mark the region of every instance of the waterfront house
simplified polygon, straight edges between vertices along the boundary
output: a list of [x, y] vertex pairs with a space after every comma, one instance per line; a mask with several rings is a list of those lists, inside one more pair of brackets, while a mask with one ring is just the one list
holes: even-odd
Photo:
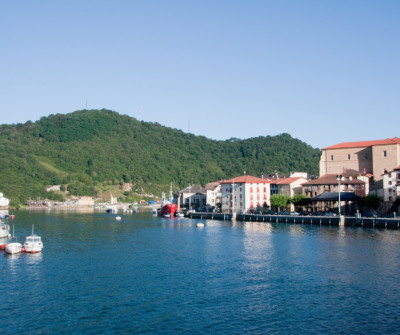
[[392, 206], [395, 201], [400, 198], [400, 166], [390, 171], [386, 171], [383, 175], [383, 198], [385, 210], [386, 211], [394, 210], [395, 212], [399, 212], [398, 208], [393, 209]]
[[241, 212], [243, 213], [256, 210], [256, 209], [261, 207], [270, 206], [270, 182], [271, 181], [256, 177], [247, 175], [237, 177], [223, 181], [221, 181], [221, 209], [223, 213], [237, 213]]
[[191, 185], [181, 190], [174, 194], [174, 202], [180, 206], [178, 207], [195, 208], [205, 208], [206, 204], [206, 189], [198, 185]]
[[[301, 173], [297, 172], [290, 175], [289, 177], [285, 178], [274, 179], [270, 181], [270, 188], [271, 196], [275, 194], [284, 195], [292, 198], [296, 195], [303, 193], [302, 185], [308, 181], [307, 177], [307, 173]], [[290, 203], [290, 210], [293, 211], [294, 209], [294, 205]]]
[[221, 205], [221, 195], [222, 197], [221, 188], [221, 181], [215, 181], [217, 182], [212, 182], [205, 185], [206, 195], [206, 204], [208, 208], [215, 208]]

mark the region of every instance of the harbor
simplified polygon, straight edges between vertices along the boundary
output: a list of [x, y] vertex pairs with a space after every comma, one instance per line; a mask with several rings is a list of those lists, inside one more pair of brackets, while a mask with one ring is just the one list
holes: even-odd
[[[45, 243], [45, 252], [10, 254], [0, 251], [1, 284], [5, 293], [2, 301], [0, 330], [5, 334], [33, 333], [88, 333], [100, 332], [109, 334], [138, 333], [186, 334], [190, 333], [235, 334], [293, 334], [310, 333], [327, 334], [348, 333], [350, 324], [354, 334], [392, 334], [398, 332], [399, 321], [396, 313], [400, 296], [400, 232], [396, 230], [349, 228], [321, 224], [304, 224], [290, 223], [262, 222], [263, 216], [246, 216], [246, 221], [232, 221], [228, 214], [224, 219], [195, 218], [195, 212], [191, 218], [167, 218], [152, 215], [150, 211], [129, 214], [108, 214], [104, 211], [88, 211], [36, 210], [18, 212], [13, 221], [17, 236], [32, 236], [32, 224]], [[29, 306], [29, 313], [21, 312], [22, 306]], [[122, 217], [121, 221], [114, 220], [117, 215]]]

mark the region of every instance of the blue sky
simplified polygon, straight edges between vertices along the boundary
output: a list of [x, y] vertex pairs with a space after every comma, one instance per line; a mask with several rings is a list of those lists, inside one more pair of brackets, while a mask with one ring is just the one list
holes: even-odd
[[341, 142], [399, 137], [400, 95], [400, 1], [339, 0], [247, 1], [230, 0], [174, 1], [100, 1], [24, 1], [0, 0], [0, 98], [1, 124], [21, 123], [57, 113], [65, 114], [84, 108], [106, 108], [146, 121], [154, 122], [213, 139], [246, 138], [287, 133], [315, 147], [321, 148]]

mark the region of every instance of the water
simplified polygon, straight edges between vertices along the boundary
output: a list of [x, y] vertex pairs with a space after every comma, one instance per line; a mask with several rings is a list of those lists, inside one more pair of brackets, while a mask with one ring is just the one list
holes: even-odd
[[400, 333], [400, 231], [311, 226], [307, 225], [206, 221], [203, 229], [196, 228], [195, 223], [201, 220], [158, 218], [146, 213], [123, 215], [121, 221], [116, 221], [114, 215], [97, 212], [91, 213], [63, 212], [31, 212], [19, 211], [10, 223], [15, 225], [15, 233], [21, 243], [30, 232], [33, 224], [38, 235], [42, 236], [45, 248], [41, 254], [0, 255], [0, 277], [2, 293], [0, 307], [0, 332], [6, 334], [28, 333], [35, 334], [123, 334], [130, 333], [153, 334], [244, 334], [349, 334], [387, 334]]

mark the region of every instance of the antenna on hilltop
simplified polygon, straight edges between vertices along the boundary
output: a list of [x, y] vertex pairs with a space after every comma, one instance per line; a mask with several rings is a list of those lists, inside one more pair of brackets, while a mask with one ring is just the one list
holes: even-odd
[[140, 107], [139, 109], [138, 116], [138, 120], [141, 121], [142, 117], [142, 112]]
[[87, 109], [87, 99], [86, 97], [85, 109]]

